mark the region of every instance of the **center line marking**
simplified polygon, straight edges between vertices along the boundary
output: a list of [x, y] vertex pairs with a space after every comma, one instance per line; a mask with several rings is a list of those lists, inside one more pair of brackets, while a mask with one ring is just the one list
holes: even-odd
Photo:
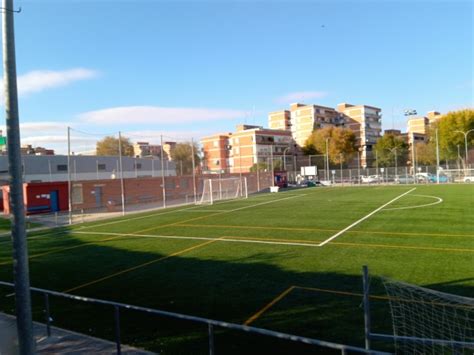
[[332, 236], [318, 245], [319, 247], [323, 246], [341, 235], [347, 231], [373, 215], [387, 206], [406, 195], [415, 190], [417, 188], [413, 188], [408, 191], [398, 196], [381, 206], [365, 216], [350, 225]]

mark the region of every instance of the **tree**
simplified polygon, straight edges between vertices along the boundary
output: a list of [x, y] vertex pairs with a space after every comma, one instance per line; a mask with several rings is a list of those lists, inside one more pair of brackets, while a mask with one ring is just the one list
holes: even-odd
[[[461, 147], [465, 147], [464, 135], [456, 131], [466, 132], [474, 128], [474, 109], [466, 109], [462, 110], [450, 112], [440, 118], [436, 123], [431, 131], [431, 138], [433, 138], [435, 129], [438, 128], [439, 145], [441, 155], [451, 159], [457, 158], [457, 144]], [[474, 145], [474, 132], [468, 136], [468, 147]]]
[[337, 127], [329, 126], [324, 128], [315, 130], [308, 139], [303, 149], [303, 152], [311, 152], [315, 151], [320, 154], [326, 154], [326, 139], [329, 138], [328, 145], [329, 160], [336, 165], [350, 161], [356, 149], [356, 138], [354, 132], [348, 129]]
[[[101, 156], [119, 156], [119, 139], [112, 136], [106, 136], [101, 140], [96, 143], [96, 155]], [[133, 146], [130, 139], [122, 136], [121, 139], [121, 151], [123, 156], [133, 156], [134, 154]]]
[[188, 175], [192, 174], [193, 163], [192, 156], [192, 152], [194, 149], [194, 161], [195, 167], [199, 166], [201, 159], [199, 155], [199, 148], [196, 143], [186, 142], [184, 143], [178, 143], [171, 151], [171, 158], [176, 164], [176, 168], [177, 172], [181, 175]]
[[415, 144], [415, 158], [418, 165], [431, 165], [436, 164], [436, 148], [434, 143], [432, 139], [427, 142], [419, 142]]
[[408, 145], [401, 137], [390, 134], [386, 134], [378, 140], [374, 147], [374, 151], [378, 152], [377, 153], [378, 163], [379, 166], [387, 167], [391, 167], [395, 166], [395, 159], [398, 166], [405, 165], [408, 159]]

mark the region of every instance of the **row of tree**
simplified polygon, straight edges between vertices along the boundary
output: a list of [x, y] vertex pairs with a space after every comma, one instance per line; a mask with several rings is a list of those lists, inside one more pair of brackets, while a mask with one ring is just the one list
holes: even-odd
[[[436, 163], [436, 130], [438, 133], [438, 140], [441, 162], [458, 158], [458, 146], [465, 147], [464, 137], [462, 133], [474, 129], [474, 109], [466, 109], [458, 111], [450, 112], [431, 125], [427, 133], [426, 142], [415, 143], [415, 153], [418, 164], [431, 165]], [[346, 164], [354, 158], [358, 148], [355, 134], [349, 129], [329, 126], [324, 128], [315, 130], [308, 139], [303, 149], [304, 154], [311, 155], [326, 154], [326, 143], [328, 146], [329, 161], [334, 164]], [[391, 134], [384, 134], [372, 148], [374, 157], [378, 166], [395, 166], [395, 158], [399, 166], [405, 165], [410, 160], [408, 143], [402, 137]], [[474, 142], [474, 131], [468, 138], [467, 146], [472, 146]]]

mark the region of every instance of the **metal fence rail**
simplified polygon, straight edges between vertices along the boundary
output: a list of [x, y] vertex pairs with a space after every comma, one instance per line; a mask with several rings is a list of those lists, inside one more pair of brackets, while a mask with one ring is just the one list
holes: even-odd
[[[44, 299], [45, 323], [46, 321], [47, 336], [51, 336], [51, 322], [49, 296], [54, 296], [89, 303], [107, 305], [113, 307], [115, 338], [117, 354], [121, 354], [120, 309], [124, 309], [158, 315], [170, 318], [178, 319], [207, 325], [208, 331], [208, 336], [209, 354], [212, 355], [216, 354], [214, 340], [215, 327], [261, 335], [304, 344], [312, 345], [341, 351], [341, 355], [350, 352], [365, 354], [388, 354], [390, 353], [380, 351], [370, 350], [354, 346], [340, 344], [332, 342], [294, 335], [266, 329], [226, 322], [178, 313], [137, 306], [116, 302], [74, 295], [34, 287], [29, 290], [43, 294]], [[14, 283], [0, 281], [0, 285], [10, 287], [14, 287]]]

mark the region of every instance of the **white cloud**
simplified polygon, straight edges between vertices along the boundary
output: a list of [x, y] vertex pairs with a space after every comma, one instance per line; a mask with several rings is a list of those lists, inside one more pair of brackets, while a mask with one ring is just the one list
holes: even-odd
[[298, 102], [304, 102], [308, 100], [316, 99], [320, 99], [325, 97], [329, 94], [327, 92], [319, 91], [304, 91], [300, 92], [295, 92], [289, 93], [276, 99], [276, 102], [280, 104], [288, 104]]
[[166, 107], [152, 106], [128, 106], [126, 107], [117, 107], [87, 112], [79, 115], [80, 119], [85, 122], [97, 124], [143, 123], [154, 124], [172, 124], [189, 123], [209, 121], [226, 120], [240, 119], [245, 116], [247, 112], [238, 110], [228, 109], [194, 108]]
[[[83, 80], [94, 78], [98, 76], [98, 72], [93, 70], [82, 68], [76, 68], [62, 71], [40, 70], [31, 71], [23, 75], [19, 75], [17, 79], [19, 95], [23, 96], [34, 93], [53, 88], [65, 86], [73, 82]], [[2, 88], [3, 86], [3, 78], [2, 81]]]

